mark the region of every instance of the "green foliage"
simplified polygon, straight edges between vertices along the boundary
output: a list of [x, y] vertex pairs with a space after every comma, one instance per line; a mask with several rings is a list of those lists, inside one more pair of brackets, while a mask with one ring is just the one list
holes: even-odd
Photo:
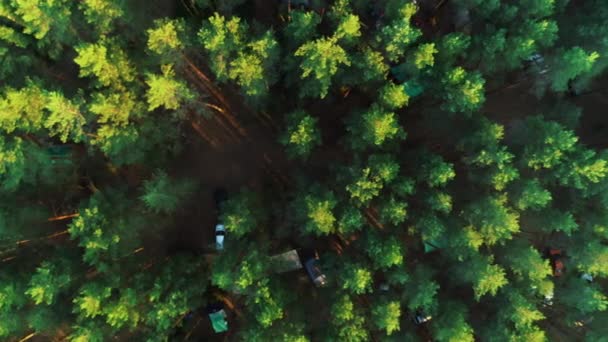
[[255, 98], [265, 96], [268, 91], [268, 87], [276, 81], [276, 76], [273, 70], [279, 56], [278, 44], [271, 30], [256, 38], [247, 36], [249, 26], [238, 17], [228, 19], [216, 13], [205, 22], [197, 35], [211, 61], [210, 66], [220, 82], [230, 80], [235, 81], [241, 88], [246, 95]]
[[168, 334], [173, 328], [177, 320], [192, 307], [196, 305], [200, 305], [201, 295], [205, 290], [208, 274], [201, 271], [202, 259], [190, 256], [180, 255], [174, 257], [163, 265], [159, 275], [157, 275], [153, 282], [153, 288], [149, 293], [147, 297], [152, 306], [144, 319], [147, 325], [160, 335]]
[[337, 231], [342, 234], [347, 234], [355, 232], [362, 229], [365, 223], [364, 217], [356, 207], [348, 205], [342, 212], [338, 219], [337, 227]]
[[407, 217], [407, 202], [398, 200], [393, 197], [389, 197], [385, 202], [381, 204], [380, 211], [380, 216], [382, 221], [397, 226], [404, 222]]
[[250, 298], [253, 304], [249, 304], [253, 307], [253, 314], [260, 325], [264, 328], [268, 328], [272, 325], [274, 321], [281, 319], [284, 315], [283, 308], [284, 304], [279, 299], [276, 292], [269, 286], [267, 279], [262, 280], [257, 282], [254, 294]]
[[438, 45], [437, 58], [441, 61], [448, 65], [453, 64], [457, 59], [459, 57], [465, 54], [467, 50], [470, 45], [470, 37], [460, 32], [453, 32], [448, 34], [441, 37], [441, 41]]
[[[42, 46], [49, 45], [70, 40], [71, 36], [70, 28], [71, 26], [70, 17], [71, 13], [70, 2], [65, 0], [51, 1], [29, 0], [19, 1], [11, 0], [9, 5], [2, 4], [2, 12], [8, 11], [9, 6], [13, 8], [9, 11], [14, 11], [14, 16], [6, 12], [1, 14], [22, 27], [24, 33], [30, 35], [39, 40]], [[49, 47], [49, 51], [52, 56], [56, 56], [59, 52], [56, 47]]]
[[141, 317], [138, 308], [138, 297], [136, 291], [130, 288], [120, 290], [120, 295], [118, 299], [109, 301], [105, 306], [103, 310], [106, 322], [111, 326], [116, 329], [126, 326], [132, 328], [136, 327]]
[[70, 342], [103, 342], [105, 337], [104, 332], [100, 324], [94, 321], [88, 321], [81, 324], [74, 326], [72, 332], [69, 336]]
[[335, 33], [335, 37], [340, 40], [349, 41], [353, 41], [357, 38], [361, 36], [360, 27], [361, 29], [361, 24], [358, 16], [353, 14], [349, 14], [343, 17], [342, 17], [338, 26]]
[[43, 303], [47, 305], [53, 304], [60, 292], [70, 285], [72, 278], [70, 274], [70, 265], [64, 260], [59, 260], [55, 263], [44, 261], [40, 266], [36, 268], [36, 272], [32, 277], [27, 290], [24, 292], [33, 300], [35, 304], [41, 304]]
[[149, 50], [156, 54], [163, 56], [169, 56], [176, 52], [178, 52], [183, 49], [185, 45], [183, 37], [185, 29], [185, 25], [183, 21], [179, 20], [172, 20], [162, 19], [154, 22], [154, 27], [147, 30], [148, 39], [147, 46]]
[[400, 330], [400, 323], [401, 309], [399, 301], [391, 301], [375, 306], [372, 310], [372, 319], [376, 327], [381, 330], [385, 331], [387, 335], [391, 335], [394, 332]]
[[44, 109], [46, 105], [46, 97], [44, 92], [38, 84], [29, 81], [26, 86], [20, 89], [7, 88], [3, 90], [3, 95], [0, 101], [0, 109], [3, 114], [0, 118], [0, 127], [7, 133], [11, 133], [18, 129], [25, 132], [35, 132], [42, 128], [44, 121]]
[[[114, 266], [119, 258], [132, 254], [134, 249], [140, 246], [138, 236], [143, 227], [138, 215], [132, 212], [135, 204], [130, 201], [120, 197], [115, 193], [109, 191], [104, 194], [98, 192], [90, 198], [88, 202], [84, 203], [79, 211], [79, 215], [68, 226], [68, 232], [71, 239], [78, 241], [78, 245], [84, 249], [82, 257], [83, 261], [95, 267], [101, 272], [107, 272]], [[149, 226], [144, 227], [149, 230]]]
[[449, 302], [441, 307], [441, 312], [431, 323], [434, 337], [440, 342], [474, 342], [473, 328], [466, 322], [466, 308], [461, 304], [457, 302]]
[[321, 191], [315, 188], [313, 191], [305, 195], [296, 201], [296, 212], [299, 218], [303, 223], [303, 232], [319, 236], [322, 235], [326, 235], [334, 232], [336, 224], [336, 218], [334, 212], [337, 202], [332, 191]]
[[111, 295], [112, 288], [108, 286], [97, 283], [87, 283], [80, 289], [78, 298], [77, 296], [73, 301], [74, 305], [74, 312], [85, 318], [92, 318], [101, 315], [103, 311], [104, 304]]
[[504, 127], [481, 117], [476, 119], [475, 124], [477, 126], [473, 134], [463, 139], [458, 147], [466, 152], [464, 162], [473, 167], [470, 177], [481, 183], [490, 184], [496, 190], [500, 191], [504, 190], [507, 184], [519, 177], [519, 173], [513, 164], [514, 155], [507, 150], [506, 146], [502, 146], [499, 142], [503, 139], [504, 133]]
[[124, 2], [121, 0], [118, 1], [114, 0], [84, 0], [78, 4], [83, 13], [86, 21], [102, 34], [109, 33], [112, 29], [113, 22], [118, 19], [123, 17], [125, 13], [124, 6]]
[[316, 34], [316, 27], [321, 21], [321, 19], [317, 13], [313, 11], [291, 11], [290, 21], [284, 29], [285, 35], [288, 40], [288, 44], [299, 46], [305, 42], [314, 38]]
[[194, 181], [188, 179], [178, 180], [172, 180], [164, 171], [160, 170], [153, 175], [152, 179], [145, 181], [143, 187], [143, 193], [140, 198], [151, 211], [158, 213], [171, 213], [176, 211], [188, 198], [192, 193], [196, 184]]
[[539, 116], [534, 116], [526, 119], [526, 131], [529, 140], [526, 144], [523, 152], [522, 159], [525, 165], [535, 170], [543, 168], [552, 168], [559, 164], [568, 152], [573, 150], [578, 139], [572, 131], [566, 129], [561, 125], [555, 122], [545, 121]]
[[0, 190], [11, 192], [17, 190], [21, 184], [35, 184], [40, 180], [51, 176], [53, 170], [48, 166], [51, 166], [49, 156], [34, 144], [17, 137], [8, 138], [0, 137], [0, 179], [2, 180]]
[[414, 311], [420, 309], [428, 313], [436, 311], [437, 301], [437, 295], [440, 288], [439, 284], [433, 279], [433, 274], [432, 270], [424, 266], [417, 266], [412, 274], [410, 279], [405, 285], [405, 291], [402, 293], [405, 298], [407, 306], [410, 311]]
[[209, 65], [219, 80], [226, 80], [228, 77], [228, 63], [239, 50], [246, 40], [246, 36], [247, 25], [241, 22], [241, 18], [235, 17], [228, 19], [216, 13], [205, 22], [198, 34], [200, 40], [205, 50], [209, 55], [211, 64]]
[[398, 18], [383, 26], [377, 39], [378, 41], [382, 42], [385, 55], [391, 62], [395, 62], [401, 58], [408, 47], [418, 39], [421, 35], [421, 31], [415, 28], [410, 25], [410, 20], [416, 11], [416, 7], [413, 3], [408, 3], [403, 5], [398, 11]]
[[381, 269], [387, 269], [393, 266], [398, 266], [403, 264], [404, 259], [403, 252], [400, 241], [393, 237], [386, 238], [376, 233], [368, 232], [363, 243], [363, 248], [372, 261], [375, 267]]
[[374, 103], [367, 111], [359, 115], [354, 115], [348, 124], [347, 129], [351, 135], [350, 143], [353, 150], [360, 150], [371, 147], [380, 147], [392, 141], [405, 140], [406, 134], [400, 125], [396, 114], [387, 110]]
[[300, 77], [303, 81], [300, 94], [301, 97], [307, 97], [326, 98], [333, 78], [339, 70], [342, 65], [347, 66], [352, 64], [346, 52], [341, 46], [337, 44], [337, 39], [324, 37], [304, 43], [295, 51], [294, 56], [300, 57], [300, 65], [301, 73]]
[[146, 94], [148, 106], [148, 111], [152, 111], [161, 106], [169, 110], [178, 110], [181, 106], [194, 98], [194, 94], [190, 90], [185, 83], [176, 79], [175, 74], [171, 65], [162, 65], [162, 75], [152, 74], [148, 74], [147, 77], [146, 82], [149, 88]]
[[242, 250], [247, 253], [241, 258], [234, 253], [240, 253], [240, 251], [229, 253], [222, 253], [213, 261], [211, 276], [211, 283], [225, 290], [243, 292], [249, 289], [265, 276], [269, 264], [268, 257], [261, 254], [262, 251], [253, 247], [253, 245], [248, 245]]
[[[122, 0], [0, 0], [0, 339], [9, 341], [34, 338], [93, 342], [124, 338], [136, 341], [213, 340], [207, 329], [193, 328], [205, 322], [204, 308], [217, 301], [224, 302], [231, 338], [248, 341], [414, 341], [421, 338], [441, 341], [490, 341], [605, 340], [608, 305], [605, 279], [608, 275], [608, 159], [598, 106], [608, 70], [608, 6], [605, 1], [531, 0], [508, 1], [460, 0], [439, 3], [405, 0], [293, 0], [289, 2], [185, 0], [172, 16], [160, 2], [140, 4]], [[277, 274], [270, 256], [297, 248], [314, 249], [327, 282], [322, 289], [297, 279], [307, 272]], [[237, 190], [215, 213], [203, 194], [220, 183], [229, 188], [246, 185], [257, 190]], [[207, 222], [224, 223], [230, 237], [222, 254], [206, 250], [213, 231]], [[548, 247], [563, 250], [564, 275], [555, 278], [550, 259], [542, 252]], [[433, 317], [418, 329], [406, 326], [416, 313]], [[594, 276], [591, 282], [580, 278], [583, 273]]]
[[47, 96], [47, 102], [45, 108], [48, 112], [48, 115], [44, 123], [44, 127], [48, 129], [50, 136], [56, 136], [64, 143], [68, 141], [68, 137], [75, 142], [80, 142], [83, 138], [83, 127], [87, 121], [81, 113], [78, 105], [67, 99], [60, 93], [56, 92], [50, 92]]
[[432, 192], [426, 199], [427, 204], [432, 210], [446, 214], [449, 214], [452, 210], [453, 205], [452, 198], [449, 194], [442, 192]]
[[589, 72], [600, 55], [596, 51], [589, 53], [580, 47], [576, 46], [562, 52], [555, 60], [555, 65], [550, 73], [551, 79], [551, 89], [557, 92], [566, 90], [568, 85], [568, 81], [586, 72]]
[[511, 321], [514, 325], [516, 330], [521, 331], [526, 331], [531, 329], [534, 327], [534, 323], [545, 318], [545, 317], [536, 307], [520, 294], [514, 291], [509, 291], [507, 295], [507, 302], [501, 311], [500, 318], [506, 321]]
[[556, 296], [560, 296], [560, 301], [569, 307], [577, 310], [583, 314], [587, 314], [608, 309], [608, 297], [594, 284], [586, 284], [583, 280], [577, 279], [572, 279], [563, 290], [563, 292], [557, 292]]
[[380, 100], [383, 106], [391, 110], [395, 110], [403, 107], [407, 105], [409, 98], [402, 85], [398, 85], [391, 82], [388, 82], [380, 91]]
[[359, 53], [354, 53], [352, 59], [352, 65], [356, 72], [349, 75], [354, 78], [353, 83], [356, 84], [359, 82], [364, 83], [374, 81], [381, 81], [385, 79], [388, 73], [389, 67], [386, 63], [383, 56], [380, 52], [367, 48]]
[[331, 309], [332, 316], [331, 316], [334, 321], [341, 324], [349, 321], [355, 318], [354, 304], [348, 295], [342, 295], [333, 302]]
[[441, 157], [436, 155], [429, 155], [422, 163], [419, 176], [420, 180], [426, 180], [427, 185], [430, 187], [442, 187], [446, 185], [450, 180], [454, 179], [456, 175], [452, 165], [443, 161]]
[[353, 294], [362, 294], [372, 292], [372, 272], [362, 264], [349, 262], [344, 264], [343, 263], [340, 273], [340, 280], [341, 288], [348, 291]]
[[549, 208], [540, 212], [539, 214], [532, 217], [531, 223], [535, 225], [546, 232], [554, 232], [560, 231], [565, 233], [566, 235], [570, 235], [579, 228], [579, 227], [572, 213], [561, 211], [553, 208]]
[[78, 55], [73, 61], [80, 66], [80, 77], [85, 77], [94, 76], [99, 84], [106, 87], [111, 86], [119, 89], [123, 84], [131, 82], [135, 79], [135, 70], [124, 51], [113, 40], [101, 40], [96, 43], [82, 44], [74, 48]]
[[123, 92], [101, 93], [103, 92], [94, 93], [91, 101], [89, 105], [89, 111], [97, 115], [97, 122], [103, 124], [110, 124], [118, 126], [124, 126], [128, 124], [130, 118], [136, 118], [142, 111], [142, 106], [139, 102], [138, 104], [136, 95], [132, 92]]
[[368, 166], [358, 172], [353, 170], [351, 175], [352, 181], [345, 187], [355, 204], [361, 206], [365, 205], [374, 198], [378, 196], [384, 185], [391, 183], [396, 177], [400, 168], [399, 164], [389, 155], [373, 155], [368, 158]]
[[313, 148], [321, 145], [321, 135], [318, 126], [318, 119], [309, 115], [304, 110], [296, 110], [286, 116], [287, 125], [286, 132], [280, 137], [280, 141], [286, 148], [288, 155], [292, 158], [299, 158], [306, 159], [310, 154]]
[[561, 185], [570, 187], [581, 190], [587, 193], [592, 192], [593, 187], [605, 179], [608, 174], [608, 153], [605, 151], [599, 154], [592, 150], [586, 149], [579, 146], [573, 150], [571, 158], [557, 167], [557, 171], [555, 176]]
[[468, 223], [477, 231], [481, 234], [486, 244], [491, 245], [507, 240], [511, 239], [513, 234], [517, 233], [520, 229], [519, 224], [519, 217], [518, 213], [505, 206], [505, 198], [486, 197], [481, 199], [477, 202], [471, 203], [465, 212], [464, 216]]
[[221, 210], [220, 221], [223, 222], [228, 232], [238, 238], [242, 237], [248, 233], [252, 232], [255, 228], [259, 226], [263, 216], [260, 206], [260, 198], [255, 193], [248, 190], [245, 190], [240, 192], [235, 196], [228, 199], [222, 206]]
[[445, 102], [441, 107], [450, 112], [455, 112], [470, 113], [479, 109], [485, 100], [484, 91], [484, 87], [485, 81], [478, 72], [468, 72], [461, 67], [456, 67], [446, 73], [442, 81], [445, 88], [442, 97]]
[[476, 300], [479, 301], [483, 296], [488, 295], [495, 296], [500, 288], [508, 284], [505, 270], [500, 265], [494, 264], [486, 258], [478, 257], [471, 260], [464, 265], [465, 269], [464, 268], [463, 276], [473, 282], [473, 288]]
[[550, 192], [542, 187], [537, 179], [533, 179], [531, 180], [525, 180], [514, 186], [513, 197], [512, 201], [513, 201], [515, 207], [520, 210], [527, 210], [525, 209], [538, 210], [544, 208], [552, 201], [552, 197]]
[[608, 275], [608, 267], [605, 262], [608, 257], [608, 247], [596, 240], [594, 241], [590, 241], [584, 244], [584, 248], [575, 252], [573, 258], [574, 263], [576, 264], [578, 269], [587, 273], [598, 276], [605, 277]]
[[[520, 279], [522, 277], [529, 280], [533, 287], [542, 292], [545, 287], [544, 282], [546, 278], [552, 275], [552, 271], [548, 260], [542, 258], [539, 252], [531, 246], [527, 246], [524, 244], [516, 242], [507, 244], [502, 258], [506, 259], [505, 266], [509, 267], [514, 274]], [[545, 291], [542, 295], [547, 295]]]
[[439, 51], [435, 47], [434, 43], [429, 43], [427, 44], [423, 44], [419, 45], [417, 49], [414, 53], [414, 64], [417, 69], [422, 69], [426, 67], [432, 67], [434, 64], [434, 55]]

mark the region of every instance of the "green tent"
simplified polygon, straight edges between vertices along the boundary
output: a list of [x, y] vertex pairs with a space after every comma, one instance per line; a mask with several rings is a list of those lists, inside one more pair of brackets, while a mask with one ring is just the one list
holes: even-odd
[[220, 333], [225, 332], [228, 330], [228, 323], [226, 319], [227, 315], [223, 309], [216, 312], [209, 314], [209, 317], [211, 321], [213, 329], [216, 333]]
[[444, 248], [446, 246], [446, 242], [444, 238], [440, 236], [440, 238], [424, 240], [423, 242], [424, 246], [424, 252], [427, 253], [440, 249]]
[[418, 82], [414, 80], [411, 80], [404, 83], [403, 84], [404, 91], [408, 94], [409, 97], [415, 97], [419, 95], [424, 91], [424, 87]]
[[73, 150], [72, 146], [66, 145], [56, 145], [47, 147], [46, 151], [51, 159], [51, 163], [56, 166], [70, 166], [72, 162], [72, 158]]

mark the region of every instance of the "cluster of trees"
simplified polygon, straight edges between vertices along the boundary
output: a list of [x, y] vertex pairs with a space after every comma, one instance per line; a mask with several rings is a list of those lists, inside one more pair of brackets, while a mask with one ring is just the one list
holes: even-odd
[[[244, 341], [475, 341], [547, 341], [557, 333], [571, 340], [604, 341], [608, 319], [608, 151], [588, 147], [576, 132], [585, 108], [572, 104], [571, 95], [603, 87], [608, 66], [608, 4], [604, 1], [544, 0], [486, 1], [335, 0], [268, 4], [255, 12], [256, 1], [183, 0], [174, 13], [155, 13], [169, 2], [0, 0], [0, 339], [18, 340], [25, 336], [65, 337], [73, 341], [105, 341], [114, 336], [130, 340], [166, 341], [182, 323], [186, 314], [222, 297], [236, 305], [238, 328], [231, 336]], [[227, 231], [224, 251], [209, 257], [187, 251], [156, 253], [157, 246], [179, 229], [197, 192], [209, 192], [195, 176], [185, 176], [183, 146], [199, 139], [189, 128], [192, 119], [222, 114], [228, 101], [239, 101], [238, 107], [264, 113], [282, 127], [279, 133], [267, 131], [284, 151], [287, 168], [279, 171], [289, 183], [260, 190], [234, 189], [218, 214]], [[274, 274], [271, 255], [297, 246], [318, 249], [320, 269], [328, 276], [326, 288], [300, 282], [296, 273]], [[490, 95], [503, 102], [518, 101], [495, 90], [509, 84], [520, 94], [534, 93], [534, 113], [488, 113], [483, 106]], [[565, 271], [559, 277], [545, 249], [560, 249]], [[414, 316], [433, 317], [423, 325], [414, 325]], [[200, 241], [200, 250], [207, 250], [212, 241]], [[236, 119], [254, 120], [243, 111]], [[253, 12], [277, 14], [256, 18]]]

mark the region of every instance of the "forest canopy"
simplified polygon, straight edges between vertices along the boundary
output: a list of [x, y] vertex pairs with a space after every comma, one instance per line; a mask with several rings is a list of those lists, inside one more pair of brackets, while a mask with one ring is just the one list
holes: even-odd
[[604, 0], [188, 0], [176, 1], [154, 0], [0, 0], [0, 340], [13, 341], [254, 341], [608, 341], [608, 101], [608, 2]]

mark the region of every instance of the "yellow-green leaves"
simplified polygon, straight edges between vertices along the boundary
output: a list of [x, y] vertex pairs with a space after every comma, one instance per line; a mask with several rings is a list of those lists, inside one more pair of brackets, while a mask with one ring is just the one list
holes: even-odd
[[289, 157], [306, 159], [314, 148], [321, 144], [321, 135], [317, 124], [318, 120], [317, 118], [311, 116], [304, 111], [300, 110], [289, 113], [286, 117], [287, 125], [286, 130], [280, 138], [280, 142], [286, 147]]
[[373, 104], [368, 110], [361, 114], [354, 114], [347, 126], [347, 130], [351, 133], [351, 145], [354, 149], [361, 150], [370, 147], [379, 147], [392, 141], [396, 141], [404, 139], [406, 135], [403, 129], [399, 124], [397, 115], [377, 104]]
[[349, 66], [351, 62], [345, 50], [337, 43], [337, 38], [320, 38], [313, 41], [309, 41], [298, 48], [294, 55], [301, 58], [300, 68], [302, 72], [300, 78], [305, 81], [301, 95], [314, 97], [323, 98], [327, 95], [330, 87], [333, 76], [337, 73], [341, 66]]
[[342, 289], [346, 290], [353, 294], [363, 294], [372, 291], [372, 272], [363, 265], [362, 264], [354, 263], [349, 262], [349, 263], [344, 264], [341, 274], [341, 285]]
[[185, 28], [184, 22], [180, 20], [174, 20], [162, 19], [154, 22], [154, 27], [147, 30], [148, 38], [147, 46], [150, 51], [162, 56], [168, 56], [175, 52], [179, 52], [185, 45], [183, 39]]
[[255, 193], [249, 190], [243, 190], [223, 202], [220, 209], [220, 220], [225, 225], [226, 231], [237, 239], [255, 230], [261, 223], [263, 216], [261, 205], [261, 198]]
[[470, 113], [475, 111], [481, 107], [485, 100], [484, 89], [485, 81], [479, 72], [467, 72], [461, 67], [456, 67], [448, 72], [443, 79], [443, 83], [445, 86], [445, 92], [443, 95], [445, 102], [443, 108], [451, 112], [457, 112]]
[[439, 51], [435, 47], [435, 43], [428, 43], [419, 45], [414, 53], [414, 63], [417, 69], [422, 69], [426, 67], [432, 67], [434, 64], [434, 55]]
[[73, 299], [75, 306], [74, 311], [87, 318], [92, 318], [102, 314], [105, 302], [111, 295], [111, 288], [103, 286], [97, 283], [90, 283], [84, 285], [80, 292], [79, 296]]
[[88, 43], [75, 47], [78, 56], [74, 60], [80, 67], [80, 77], [87, 77], [94, 76], [101, 86], [119, 88], [123, 88], [125, 84], [134, 80], [135, 76], [135, 70], [125, 52], [113, 41], [103, 39], [95, 43]]
[[72, 279], [69, 273], [69, 269], [63, 261], [57, 265], [51, 262], [45, 261], [36, 269], [36, 273], [32, 277], [28, 287], [25, 293], [37, 304], [44, 304], [49, 305], [53, 303], [57, 295], [64, 289], [69, 286]]
[[389, 81], [385, 86], [381, 88], [380, 93], [380, 100], [383, 105], [390, 110], [394, 110], [399, 109], [407, 105], [409, 98], [408, 94], [405, 91], [403, 85], [393, 83]]
[[506, 271], [501, 266], [490, 263], [484, 259], [480, 259], [478, 263], [471, 265], [471, 276], [473, 280], [473, 289], [475, 292], [475, 297], [478, 301], [484, 296], [488, 294], [492, 296], [495, 296], [499, 289], [508, 283]]
[[268, 91], [268, 87], [276, 81], [276, 63], [279, 55], [278, 44], [275, 39], [273, 32], [269, 30], [257, 37], [247, 37], [249, 26], [237, 17], [233, 17], [229, 20], [216, 13], [203, 24], [198, 34], [199, 39], [211, 61], [211, 68], [220, 81], [232, 80], [236, 82], [247, 96], [258, 99], [266, 95]]
[[387, 335], [391, 335], [393, 332], [401, 330], [400, 329], [401, 306], [399, 301], [390, 301], [373, 307], [372, 312], [372, 318], [377, 328], [384, 330]]
[[147, 74], [146, 82], [149, 87], [146, 93], [146, 96], [148, 104], [148, 110], [152, 111], [162, 106], [166, 109], [173, 110], [177, 110], [186, 102], [193, 99], [194, 95], [183, 81], [176, 79], [175, 74], [171, 65], [164, 65], [162, 68], [162, 74]]
[[79, 2], [79, 8], [83, 11], [86, 21], [102, 34], [107, 33], [112, 30], [114, 20], [123, 17], [124, 13], [123, 4], [124, 6], [124, 0], [83, 0]]

